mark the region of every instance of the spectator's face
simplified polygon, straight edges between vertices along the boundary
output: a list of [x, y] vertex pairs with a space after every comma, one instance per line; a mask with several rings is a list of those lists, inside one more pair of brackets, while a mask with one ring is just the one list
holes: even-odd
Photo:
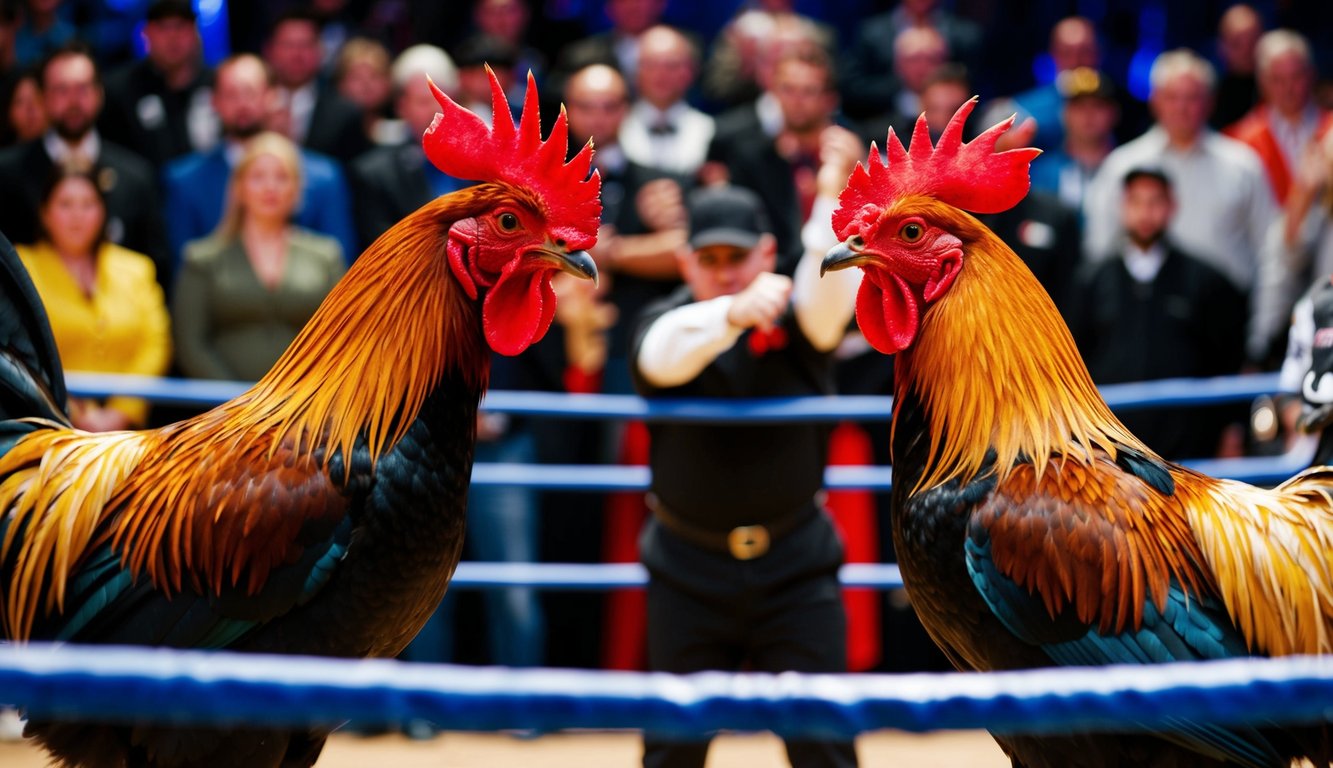
[[89, 180], [81, 177], [70, 177], [59, 182], [38, 212], [43, 229], [58, 250], [76, 253], [88, 253], [98, 238], [104, 224], [106, 215], [105, 209], [97, 191]]
[[933, 135], [937, 137], [952, 118], [958, 109], [971, 95], [968, 89], [962, 83], [940, 81], [928, 86], [921, 95], [921, 107]]
[[1183, 73], [1170, 78], [1161, 86], [1153, 91], [1150, 97], [1150, 106], [1156, 121], [1174, 141], [1192, 142], [1202, 130], [1212, 107], [1212, 96], [1203, 81], [1193, 74]]
[[300, 20], [289, 20], [276, 27], [264, 52], [279, 84], [288, 88], [297, 88], [313, 80], [318, 74], [322, 59], [322, 47], [315, 24]]
[[476, 25], [482, 33], [505, 41], [511, 44], [519, 44], [523, 42], [529, 19], [527, 6], [520, 0], [480, 0], [475, 9], [474, 16]]
[[159, 69], [169, 72], [193, 63], [197, 56], [199, 39], [195, 25], [191, 21], [181, 18], [169, 17], [145, 23], [143, 30], [148, 57]]
[[666, 107], [684, 98], [695, 78], [695, 68], [687, 42], [672, 34], [658, 35], [651, 33], [641, 44], [637, 77], [639, 93], [648, 103], [661, 107]]
[[1104, 141], [1111, 135], [1119, 116], [1119, 108], [1114, 102], [1095, 96], [1081, 96], [1066, 102], [1063, 112], [1063, 118], [1066, 134], [1071, 143], [1096, 143]]
[[904, 87], [912, 93], [920, 94], [929, 78], [947, 61], [947, 51], [942, 39], [934, 31], [920, 30], [913, 30], [906, 33], [895, 47], [894, 68]]
[[1263, 100], [1280, 114], [1294, 116], [1304, 109], [1311, 100], [1313, 84], [1313, 74], [1309, 65], [1299, 53], [1287, 52], [1272, 59], [1264, 70], [1259, 73], [1258, 84]]
[[291, 215], [297, 203], [297, 181], [291, 170], [284, 161], [273, 155], [263, 154], [253, 159], [237, 177], [236, 192], [241, 209], [246, 217], [264, 222], [285, 222]]
[[614, 27], [621, 32], [632, 35], [637, 35], [659, 22], [665, 7], [665, 0], [607, 0], [605, 10]]
[[1159, 241], [1166, 231], [1174, 210], [1174, 204], [1170, 192], [1158, 179], [1140, 176], [1126, 186], [1123, 198], [1123, 223], [1129, 240], [1140, 247], [1147, 247]]
[[224, 134], [230, 138], [237, 139], [249, 138], [264, 129], [266, 119], [272, 102], [272, 92], [262, 65], [255, 59], [242, 59], [218, 70], [213, 96], [213, 103]]
[[28, 77], [19, 81], [14, 90], [9, 107], [8, 119], [19, 142], [38, 138], [47, 129], [47, 118], [42, 102], [42, 98], [35, 79]]
[[388, 72], [371, 59], [361, 57], [351, 61], [346, 68], [338, 85], [338, 92], [365, 112], [376, 112], [388, 103], [392, 90], [392, 86]]
[[566, 88], [566, 104], [570, 132], [578, 145], [591, 138], [596, 146], [610, 146], [618, 143], [617, 135], [627, 109], [627, 94], [621, 77], [608, 67], [599, 66], [576, 73]]
[[1051, 56], [1057, 71], [1066, 71], [1081, 67], [1096, 68], [1099, 64], [1099, 50], [1095, 32], [1091, 25], [1078, 20], [1066, 20], [1059, 24], [1052, 35]]
[[1224, 14], [1219, 25], [1218, 50], [1224, 65], [1228, 71], [1243, 73], [1253, 72], [1255, 67], [1255, 47], [1263, 32], [1262, 20], [1251, 8], [1236, 5]]
[[831, 123], [832, 112], [836, 106], [836, 95], [830, 86], [828, 73], [820, 67], [800, 60], [788, 59], [780, 63], [774, 73], [772, 92], [782, 110], [785, 128], [800, 133], [815, 131]]
[[84, 55], [63, 55], [51, 61], [45, 69], [43, 101], [48, 118], [56, 133], [68, 141], [75, 142], [81, 140], [93, 126], [102, 106], [102, 89], [96, 82], [94, 64]]
[[748, 249], [725, 245], [718, 245], [702, 248], [681, 259], [682, 276], [689, 286], [696, 300], [703, 301], [736, 294], [745, 288], [760, 274], [774, 269], [776, 258], [776, 247], [771, 235], [767, 235], [754, 248]]
[[427, 77], [423, 72], [411, 76], [398, 96], [396, 104], [397, 113], [407, 126], [412, 137], [421, 137], [429, 127], [439, 110], [439, 106], [427, 84]]

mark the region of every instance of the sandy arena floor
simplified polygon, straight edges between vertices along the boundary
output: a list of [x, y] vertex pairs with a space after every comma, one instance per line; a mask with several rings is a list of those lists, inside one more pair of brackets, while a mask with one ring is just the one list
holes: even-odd
[[[367, 738], [348, 735], [334, 735], [317, 764], [318, 768], [506, 768], [632, 768], [640, 764], [640, 740], [635, 733], [565, 733], [524, 740], [502, 734], [445, 733], [430, 741], [416, 741], [394, 736]], [[857, 743], [862, 766], [896, 765], [917, 768], [1008, 768], [1009, 764], [987, 733], [970, 731], [919, 735], [882, 731], [862, 736]], [[720, 736], [710, 751], [707, 768], [765, 768], [787, 766], [781, 742], [770, 734]], [[42, 768], [48, 764], [45, 753], [26, 743], [0, 742], [0, 766], [7, 768]]]

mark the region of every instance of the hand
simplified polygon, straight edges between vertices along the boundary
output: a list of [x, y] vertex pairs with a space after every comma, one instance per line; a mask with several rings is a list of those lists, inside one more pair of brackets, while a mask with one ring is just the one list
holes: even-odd
[[868, 151], [861, 139], [853, 132], [843, 127], [834, 125], [823, 130], [820, 137], [820, 149], [819, 153], [820, 165], [816, 179], [816, 189], [819, 196], [837, 198], [846, 186], [850, 176], [858, 162], [866, 159]]
[[639, 190], [635, 198], [636, 209], [642, 222], [649, 230], [654, 232], [672, 229], [684, 229], [687, 225], [687, 213], [680, 185], [672, 179], [663, 178], [650, 181]]
[[769, 331], [780, 319], [788, 306], [793, 285], [790, 277], [773, 273], [761, 273], [744, 289], [734, 295], [732, 304], [727, 314], [727, 321], [733, 326], [739, 328], [758, 328]]
[[[117, 410], [100, 406], [96, 402], [86, 400], [78, 401], [70, 400], [71, 421], [76, 428], [90, 432], [99, 432], [118, 431], [128, 429], [130, 425], [128, 417], [123, 413]], [[76, 408], [75, 402], [80, 403]]]
[[607, 332], [617, 320], [617, 307], [605, 302], [592, 284], [562, 273], [553, 277], [552, 284], [557, 296], [555, 320], [564, 330], [566, 360], [570, 364], [587, 373], [598, 371], [603, 367], [607, 353]]
[[597, 244], [588, 250], [598, 268], [599, 274], [599, 283], [606, 283], [609, 287], [610, 277], [619, 246], [619, 237], [617, 228], [613, 225], [604, 223], [599, 226]]
[[1018, 148], [1031, 147], [1038, 128], [1036, 120], [1032, 117], [1027, 118], [1013, 126], [996, 141], [995, 151], [1000, 152]]

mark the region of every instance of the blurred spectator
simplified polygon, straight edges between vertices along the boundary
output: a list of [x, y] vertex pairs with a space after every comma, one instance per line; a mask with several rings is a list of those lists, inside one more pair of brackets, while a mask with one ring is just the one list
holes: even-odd
[[529, 42], [529, 26], [531, 22], [531, 10], [529, 0], [474, 0], [473, 21], [477, 34], [502, 43], [516, 53], [512, 66], [515, 77], [508, 95], [510, 103], [521, 103], [529, 72], [539, 84], [543, 83], [548, 67], [545, 55]]
[[1217, 52], [1221, 73], [1216, 91], [1216, 104], [1209, 123], [1220, 130], [1239, 120], [1258, 103], [1259, 95], [1255, 72], [1255, 48], [1264, 30], [1264, 24], [1260, 15], [1252, 6], [1241, 3], [1232, 6], [1223, 13], [1218, 23]]
[[788, 47], [820, 46], [832, 54], [836, 47], [836, 34], [832, 29], [796, 13], [771, 11], [764, 8], [749, 8], [741, 11], [717, 35], [701, 77], [701, 90], [709, 103], [720, 110], [750, 103], [762, 93], [773, 64]]
[[[1211, 130], [1205, 123], [1211, 107], [1215, 77], [1212, 65], [1191, 51], [1179, 49], [1159, 54], [1150, 72], [1151, 92], [1149, 104], [1156, 122], [1144, 135], [1111, 151], [1086, 191], [1084, 206], [1084, 257], [1094, 261], [1110, 257], [1122, 249], [1125, 233], [1121, 210], [1124, 176], [1138, 166], [1159, 167], [1171, 178], [1176, 207], [1167, 231], [1172, 242], [1221, 271], [1244, 294], [1250, 294], [1255, 285], [1260, 253], [1267, 227], [1277, 215], [1277, 206], [1258, 157], [1247, 146]], [[1251, 324], [1249, 346], [1251, 360], [1264, 356], [1273, 329]]]
[[1255, 49], [1255, 69], [1261, 101], [1240, 120], [1224, 129], [1224, 133], [1249, 145], [1261, 158], [1278, 204], [1285, 204], [1296, 165], [1304, 161], [1318, 140], [1333, 126], [1333, 114], [1313, 103], [1313, 88], [1316, 74], [1308, 42], [1302, 35], [1291, 30], [1281, 29], [1263, 34]]
[[323, 51], [320, 35], [320, 18], [308, 10], [294, 9], [280, 14], [274, 23], [264, 47], [264, 58], [271, 68], [279, 99], [268, 127], [285, 134], [304, 147], [333, 157], [343, 163], [349, 162], [370, 146], [360, 110], [337, 93], [333, 87], [320, 81]]
[[318, 22], [321, 53], [321, 65], [326, 70], [333, 69], [336, 61], [346, 43], [358, 36], [360, 29], [358, 14], [353, 5], [365, 7], [366, 3], [360, 2], [354, 3], [349, 0], [309, 0], [306, 4], [310, 12]]
[[106, 79], [106, 106], [98, 123], [104, 137], [137, 151], [158, 170], [170, 160], [193, 151], [207, 150], [216, 144], [218, 137], [217, 122], [211, 112], [212, 72], [203, 65], [195, 12], [190, 0], [156, 0], [148, 9], [143, 29], [146, 57], [109, 73]]
[[1102, 163], [1115, 146], [1114, 130], [1121, 114], [1114, 87], [1107, 77], [1093, 69], [1079, 68], [1067, 72], [1058, 82], [1064, 103], [1060, 118], [1064, 129], [1062, 142], [1057, 146], [1048, 148], [1032, 162], [1030, 170], [1032, 189], [1056, 195], [1066, 204], [1080, 211], [1086, 189]]
[[521, 116], [516, 109], [522, 104], [527, 80], [526, 72], [519, 78], [520, 73], [514, 67], [519, 55], [514, 48], [504, 41], [484, 35], [475, 35], [461, 42], [455, 49], [454, 61], [458, 68], [456, 100], [461, 104], [490, 123], [492, 108], [491, 76], [487, 72], [487, 66], [491, 69], [509, 99], [511, 112], [516, 121]]
[[628, 159], [642, 165], [692, 176], [705, 161], [707, 149], [715, 130], [714, 118], [690, 106], [686, 97], [698, 74], [699, 59], [697, 50], [689, 37], [669, 26], [656, 26], [643, 33], [640, 44], [640, 59], [637, 83], [638, 98], [634, 101], [619, 131], [619, 139]]
[[212, 236], [187, 243], [171, 306], [178, 365], [184, 374], [192, 378], [253, 381], [263, 376], [289, 346], [345, 270], [345, 262], [338, 241], [289, 224], [301, 191], [301, 158], [295, 145], [282, 135], [264, 131], [246, 142], [228, 184], [226, 212]]
[[36, 65], [76, 38], [77, 30], [68, 20], [62, 8], [63, 0], [23, 0], [24, 10], [15, 38], [15, 53], [18, 64], [22, 66]]
[[20, 10], [20, 0], [0, 0], [0, 84], [4, 83], [18, 68], [16, 45], [16, 38], [21, 19]]
[[[459, 78], [454, 64], [442, 49], [424, 44], [406, 49], [393, 63], [394, 102], [396, 114], [403, 127], [399, 143], [375, 148], [355, 160], [348, 169], [356, 203], [354, 212], [363, 249], [404, 217], [439, 195], [454, 191], [470, 184], [440, 172], [426, 157], [420, 140], [440, 109], [428, 85], [428, 78], [447, 94], [457, 94]], [[489, 116], [490, 106], [488, 102], [480, 115]]]
[[16, 76], [8, 85], [3, 103], [4, 107], [3, 122], [0, 126], [0, 148], [36, 139], [46, 132], [48, 125], [41, 92], [37, 69], [28, 69]]
[[[1176, 209], [1171, 179], [1157, 167], [1139, 166], [1121, 175], [1122, 202], [1118, 209], [1126, 236], [1113, 256], [1090, 267], [1079, 283], [1071, 325], [1081, 352], [1096, 383], [1105, 384], [1179, 377], [1204, 377], [1238, 374], [1245, 355], [1245, 316], [1235, 310], [1245, 299], [1230, 278], [1203, 260], [1177, 247], [1167, 227]], [[1198, 408], [1124, 413], [1120, 417], [1127, 427], [1165, 458], [1178, 459], [1217, 456], [1226, 419], [1214, 409]]]
[[1020, 122], [1030, 116], [1036, 120], [1037, 130], [1032, 145], [1047, 150], [1059, 147], [1063, 141], [1064, 128], [1061, 118], [1065, 102], [1061, 81], [1078, 68], [1096, 68], [1100, 66], [1101, 57], [1096, 28], [1091, 20], [1080, 16], [1072, 16], [1060, 20], [1051, 30], [1048, 50], [1056, 74], [1051, 82], [1039, 85], [1011, 97], [993, 102], [986, 111], [981, 122], [988, 125], [1005, 118], [1012, 113], [1017, 113]]
[[[213, 107], [219, 121], [223, 140], [210, 151], [192, 153], [169, 163], [163, 172], [168, 232], [173, 263], [180, 262], [186, 242], [206, 236], [216, 228], [224, 210], [227, 183], [247, 141], [262, 131], [275, 97], [267, 69], [261, 59], [251, 54], [241, 54], [222, 61], [216, 71]], [[300, 154], [304, 182], [302, 196], [296, 211], [296, 224], [337, 239], [349, 261], [359, 253], [355, 224], [351, 214], [350, 195], [343, 171], [332, 158], [303, 149]]]
[[610, 29], [567, 43], [561, 51], [553, 75], [556, 86], [563, 89], [565, 80], [575, 72], [592, 64], [605, 64], [619, 70], [627, 83], [636, 83], [640, 40], [643, 33], [660, 22], [667, 5], [666, 0], [604, 0], [604, 11], [611, 24]]
[[150, 165], [135, 153], [101, 137], [95, 125], [104, 102], [101, 80], [95, 63], [82, 43], [74, 42], [48, 57], [39, 70], [43, 106], [50, 126], [41, 137], [0, 151], [0, 216], [0, 230], [16, 243], [32, 243], [37, 236], [38, 213], [43, 183], [56, 164], [73, 164], [85, 169], [93, 168], [107, 208], [106, 229], [108, 240], [152, 257], [158, 278], [165, 286], [172, 274], [159, 206], [155, 176]]
[[1289, 330], [1290, 314], [1300, 295], [1317, 279], [1333, 274], [1333, 232], [1330, 187], [1330, 180], [1333, 176], [1333, 131], [1328, 131], [1305, 157], [1293, 179], [1282, 214], [1269, 229], [1261, 262], [1255, 314], [1270, 339], [1269, 360], [1282, 348], [1282, 331]]
[[[891, 109], [903, 110], [906, 105], [897, 101], [897, 94], [904, 86], [897, 74], [898, 39], [907, 29], [933, 29], [943, 38], [948, 57], [966, 66], [975, 78], [978, 71], [983, 42], [982, 28], [974, 22], [940, 7], [938, 0], [904, 0], [892, 11], [865, 19], [858, 27], [857, 37], [846, 57], [838, 57], [843, 72], [839, 87], [843, 109], [852, 119], [863, 119], [882, 114]], [[912, 109], [905, 112], [914, 117]]]
[[1333, 280], [1328, 272], [1322, 272], [1293, 308], [1287, 349], [1281, 368], [1278, 391], [1287, 395], [1281, 411], [1281, 421], [1292, 444], [1301, 439], [1315, 444], [1310, 466], [1333, 464], [1333, 393], [1327, 383], [1329, 374], [1333, 372]]
[[[808, 215], [814, 198], [815, 176], [823, 143], [828, 140], [838, 104], [830, 58], [819, 47], [787, 51], [776, 63], [769, 89], [753, 104], [731, 110], [718, 118], [716, 135], [709, 149], [709, 164], [717, 164], [732, 183], [750, 189], [761, 197], [778, 243], [778, 271], [790, 274], [801, 252], [799, 228]], [[705, 174], [717, 173], [705, 167]]]
[[[860, 128], [863, 138], [883, 144], [890, 127], [904, 142], [910, 136], [919, 115], [924, 111], [923, 94], [927, 87], [938, 78], [968, 82], [966, 70], [962, 65], [949, 63], [945, 40], [935, 29], [926, 27], [905, 29], [894, 42], [894, 73], [901, 87], [896, 92], [893, 106], [887, 111], [862, 121]], [[953, 115], [951, 111], [938, 121], [939, 115], [933, 115], [929, 123], [932, 131], [938, 134]]]
[[[156, 376], [165, 375], [171, 359], [169, 320], [163, 292], [157, 281], [151, 258], [106, 241], [107, 208], [93, 169], [57, 165], [43, 182], [38, 215], [40, 235], [36, 244], [16, 246], [47, 312], [64, 370]], [[104, 399], [69, 397], [69, 415], [75, 427], [90, 431], [106, 431], [145, 427], [150, 404], [144, 399], [118, 396]]]
[[397, 137], [385, 122], [389, 115], [393, 89], [390, 71], [390, 53], [382, 44], [369, 38], [357, 37], [346, 41], [334, 60], [332, 77], [335, 87], [340, 95], [361, 110], [363, 131], [376, 144], [392, 143]]
[[[607, 293], [622, 318], [633, 317], [645, 304], [665, 294], [677, 284], [678, 276], [675, 254], [685, 241], [685, 219], [681, 188], [689, 184], [688, 179], [629, 161], [617, 138], [628, 110], [628, 88], [621, 73], [608, 65], [591, 65], [576, 72], [569, 80], [565, 92], [572, 149], [592, 140], [596, 150], [592, 161], [602, 177], [602, 225], [597, 246], [591, 251], [598, 264]], [[608, 364], [603, 380], [604, 391], [619, 393], [629, 392], [629, 373], [626, 358], [630, 328], [622, 324], [612, 328]]]

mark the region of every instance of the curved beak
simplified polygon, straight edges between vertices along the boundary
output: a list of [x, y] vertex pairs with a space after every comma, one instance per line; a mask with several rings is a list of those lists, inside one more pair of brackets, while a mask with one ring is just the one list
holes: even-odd
[[820, 273], [821, 277], [827, 272], [840, 270], [870, 262], [871, 258], [863, 252], [854, 251], [845, 241], [836, 245], [829, 250], [821, 264]]
[[553, 243], [548, 243], [546, 247], [542, 248], [539, 252], [541, 258], [547, 261], [561, 271], [582, 279], [590, 279], [596, 284], [599, 278], [596, 263], [586, 250], [569, 251]]

